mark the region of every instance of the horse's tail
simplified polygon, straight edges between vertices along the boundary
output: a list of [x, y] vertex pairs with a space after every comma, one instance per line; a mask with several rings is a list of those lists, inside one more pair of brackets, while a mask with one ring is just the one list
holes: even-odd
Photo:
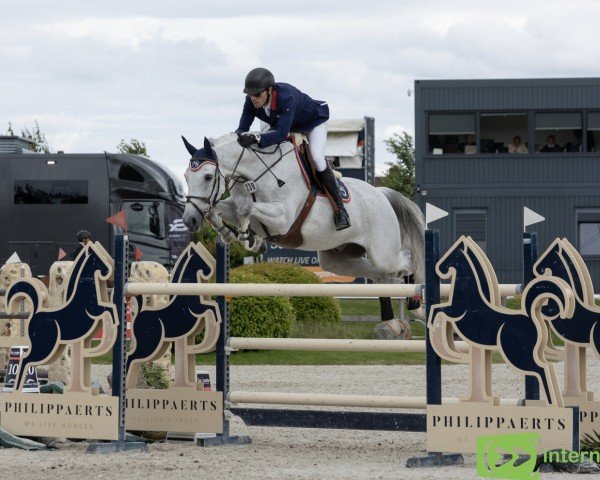
[[389, 188], [383, 187], [378, 188], [387, 198], [394, 210], [399, 221], [401, 238], [404, 246], [410, 250], [412, 254], [415, 282], [421, 284], [424, 280], [424, 270], [425, 252], [424, 239], [425, 223], [423, 215], [419, 208], [416, 204], [399, 192]]
[[11, 284], [6, 295], [6, 304], [8, 312], [12, 312], [11, 301], [19, 297], [24, 296], [30, 299], [32, 303], [33, 312], [37, 312], [39, 304], [39, 298], [38, 291], [33, 284], [26, 280], [21, 280]]

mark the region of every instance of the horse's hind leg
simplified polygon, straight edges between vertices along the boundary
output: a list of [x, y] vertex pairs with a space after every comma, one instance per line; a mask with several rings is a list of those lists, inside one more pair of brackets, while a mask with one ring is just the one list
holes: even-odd
[[[160, 348], [164, 335], [164, 330], [161, 323], [158, 319], [152, 319], [152, 321], [145, 321], [137, 323], [137, 319], [133, 321], [132, 334], [133, 338], [136, 339], [134, 350], [129, 353], [127, 357], [127, 375], [126, 384], [127, 388], [135, 388], [139, 375], [139, 368], [142, 362], [151, 359]], [[137, 339], [143, 339], [143, 341], [137, 341]]]
[[59, 337], [59, 330], [55, 321], [51, 319], [36, 319], [34, 316], [29, 323], [28, 332], [31, 343], [31, 347], [26, 357], [22, 359], [20, 365], [15, 384], [15, 391], [19, 391], [23, 388], [23, 384], [26, 377], [29, 366], [41, 364], [47, 361], [53, 354], [58, 345]]
[[381, 321], [393, 320], [394, 314], [392, 302], [391, 297], [379, 297], [380, 305], [380, 313]]
[[[516, 318], [511, 324], [505, 323], [502, 328], [500, 335], [499, 342], [503, 355], [508, 362], [521, 371], [531, 374], [537, 377], [541, 387], [545, 393], [548, 404], [555, 406], [562, 407], [562, 396], [559, 388], [557, 375], [553, 365], [545, 362], [543, 357], [537, 349], [536, 345], [538, 332], [533, 323], [527, 323], [528, 319]], [[540, 350], [543, 351], [543, 345]]]

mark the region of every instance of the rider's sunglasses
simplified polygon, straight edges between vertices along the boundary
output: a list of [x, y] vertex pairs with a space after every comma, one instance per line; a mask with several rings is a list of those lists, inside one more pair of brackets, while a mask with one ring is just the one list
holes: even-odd
[[261, 96], [263, 92], [267, 91], [265, 90], [264, 90], [260, 92], [255, 94], [250, 94], [250, 98], [251, 97], [257, 98]]

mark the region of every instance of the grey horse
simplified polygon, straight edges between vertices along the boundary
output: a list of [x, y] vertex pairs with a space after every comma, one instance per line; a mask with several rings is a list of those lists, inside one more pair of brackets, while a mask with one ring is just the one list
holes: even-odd
[[[199, 230], [203, 221], [207, 221], [220, 235], [226, 244], [238, 240], [249, 250], [264, 251], [266, 238], [286, 234], [298, 216], [307, 198], [309, 188], [293, 143], [285, 142], [262, 150], [240, 147], [235, 134], [227, 134], [213, 140], [205, 139], [203, 148], [197, 149], [184, 138], [184, 142], [192, 157], [185, 175], [188, 187], [188, 195], [183, 221], [191, 232]], [[424, 218], [417, 205], [395, 190], [383, 187], [377, 188], [361, 180], [345, 177], [344, 182], [351, 199], [345, 206], [352, 220], [352, 227], [336, 232], [331, 216], [331, 205], [326, 197], [318, 196], [301, 229], [303, 242], [297, 249], [318, 252], [320, 267], [338, 275], [369, 278], [376, 283], [393, 283], [406, 276], [413, 276], [415, 283], [422, 283], [424, 276]], [[394, 316], [390, 298], [381, 298], [382, 320], [390, 330], [400, 336], [399, 325]], [[222, 199], [225, 191], [230, 191], [230, 197]]]

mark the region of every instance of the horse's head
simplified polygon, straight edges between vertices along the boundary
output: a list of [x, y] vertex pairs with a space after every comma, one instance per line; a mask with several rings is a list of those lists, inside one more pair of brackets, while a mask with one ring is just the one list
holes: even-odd
[[226, 187], [225, 182], [220, 173], [217, 156], [209, 140], [205, 138], [203, 148], [197, 149], [182, 137], [184, 143], [191, 156], [190, 162], [185, 174], [188, 190], [186, 206], [182, 220], [190, 231], [195, 232], [201, 228], [203, 220], [222, 196]]
[[465, 236], [461, 236], [457, 242], [443, 255], [436, 265], [436, 269], [441, 278], [447, 279], [454, 274], [457, 270], [467, 259], [466, 255], [467, 245]]
[[91, 245], [89, 245], [86, 259], [84, 265], [82, 269], [82, 273], [89, 272], [92, 276], [95, 274], [99, 276], [103, 280], [108, 278], [112, 272], [112, 266], [100, 255], [96, 251]]
[[[573, 279], [570, 274], [567, 265], [568, 260], [567, 258], [568, 254], [565, 250], [562, 244], [561, 239], [557, 238], [551, 244], [533, 266], [534, 274], [536, 277], [545, 276], [557, 277], [565, 281], [574, 288], [576, 286], [571, 283]], [[542, 306], [542, 313], [546, 318], [551, 319], [558, 318], [561, 307], [559, 303], [551, 299], [549, 299], [546, 305]]]
[[563, 260], [563, 256], [565, 253], [561, 243], [560, 239], [555, 239], [534, 265], [534, 275], [539, 276], [545, 275], [550, 276], [555, 276], [567, 281], [569, 280], [568, 274], [565, 263]]
[[196, 249], [194, 243], [190, 247], [187, 260], [181, 274], [179, 282], [184, 283], [195, 283], [202, 279], [206, 280], [212, 276], [214, 269], [211, 263], [204, 258], [200, 251]]

